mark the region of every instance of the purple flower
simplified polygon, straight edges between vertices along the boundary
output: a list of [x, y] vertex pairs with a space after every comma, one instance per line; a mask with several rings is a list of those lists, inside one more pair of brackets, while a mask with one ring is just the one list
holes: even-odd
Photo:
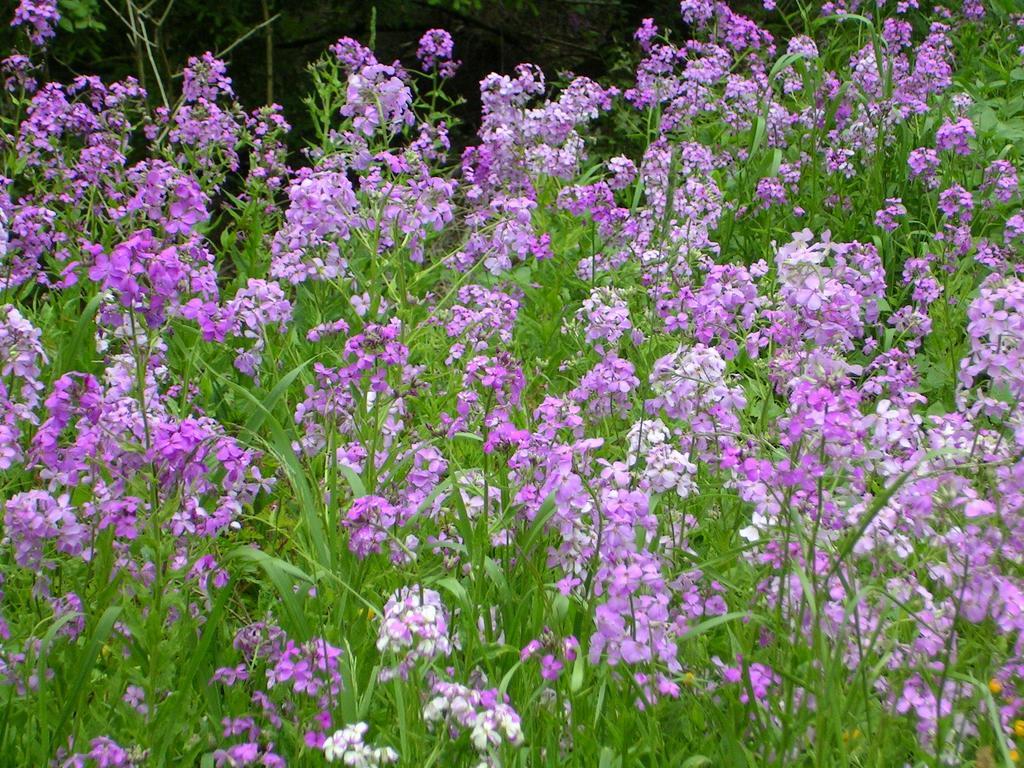
[[381, 552], [383, 543], [388, 539], [389, 530], [400, 525], [399, 511], [384, 498], [371, 495], [354, 499], [349, 510], [341, 522], [342, 527], [349, 531], [349, 549], [360, 558], [366, 558], [369, 554]]
[[341, 692], [342, 678], [340, 671], [340, 660], [343, 653], [342, 649], [333, 646], [321, 638], [314, 638], [300, 645], [288, 639], [267, 671], [267, 687], [271, 688], [288, 683], [295, 693], [317, 699], [323, 692], [335, 697]]
[[609, 186], [613, 189], [620, 190], [625, 188], [634, 182], [637, 176], [637, 169], [632, 160], [625, 156], [620, 155], [610, 158], [607, 164], [609, 170], [612, 174], [612, 178], [609, 182]]
[[438, 592], [419, 586], [409, 586], [397, 590], [385, 604], [376, 644], [378, 651], [387, 656], [398, 656], [398, 665], [380, 670], [381, 681], [390, 679], [396, 676], [406, 680], [411, 669], [421, 661], [429, 661], [450, 655], [453, 646], [449, 628], [449, 616]]
[[961, 362], [960, 379], [964, 386], [971, 386], [981, 374], [987, 375], [993, 385], [1006, 387], [1015, 398], [1024, 398], [1024, 281], [1014, 277], [1008, 278], [992, 275], [984, 283], [979, 295], [968, 308], [968, 333], [971, 343], [971, 354]]
[[652, 18], [644, 18], [634, 34], [634, 38], [638, 43], [643, 51], [646, 53], [650, 52], [652, 45], [652, 41], [656, 38], [659, 33], [659, 29]]
[[44, 46], [49, 39], [55, 36], [55, 30], [60, 18], [57, 0], [21, 0], [15, 11], [11, 27], [25, 27], [31, 42], [37, 46]]
[[911, 178], [919, 178], [931, 188], [937, 187], [936, 172], [941, 164], [934, 150], [927, 148], [919, 148], [910, 152], [908, 159]]
[[224, 62], [214, 57], [212, 53], [206, 52], [200, 57], [189, 57], [183, 72], [183, 80], [182, 91], [186, 103], [197, 103], [201, 101], [214, 102], [222, 95], [229, 98], [233, 96], [231, 80], [227, 75], [227, 67]]
[[451, 78], [462, 63], [453, 59], [454, 44], [451, 35], [444, 29], [433, 29], [427, 31], [420, 39], [417, 53], [417, 57], [426, 72], [437, 71], [442, 78]]
[[941, 212], [951, 219], [958, 219], [964, 221], [970, 221], [974, 207], [974, 202], [972, 194], [959, 185], [953, 185], [940, 193], [938, 207]]
[[473, 688], [456, 683], [436, 679], [431, 683], [430, 698], [423, 708], [423, 718], [431, 728], [444, 722], [451, 730], [454, 737], [463, 731], [469, 731], [471, 742], [481, 757], [487, 757], [504, 744], [519, 747], [524, 741], [520, 717], [510, 704], [507, 696], [496, 689]]
[[582, 308], [577, 312], [576, 319], [584, 325], [586, 341], [591, 342], [599, 353], [605, 353], [605, 342], [613, 349], [618, 346], [619, 340], [627, 334], [632, 328], [628, 306], [616, 289], [599, 287], [591, 290], [589, 298], [583, 301]]
[[969, 118], [963, 117], [953, 121], [948, 121], [942, 124], [936, 133], [936, 148], [940, 151], [951, 151], [964, 156], [970, 155], [972, 151], [968, 141], [975, 138], [975, 130], [973, 124]]
[[907, 211], [900, 198], [888, 198], [886, 207], [878, 210], [875, 216], [875, 224], [888, 232], [894, 231], [899, 225], [898, 219], [906, 215]]
[[88, 546], [91, 531], [79, 519], [70, 503], [70, 497], [66, 494], [56, 498], [44, 491], [33, 490], [15, 494], [5, 503], [4, 525], [13, 545], [16, 562], [23, 567], [35, 569], [53, 567], [53, 563], [44, 559], [44, 551], [48, 542], [52, 542], [56, 551], [73, 556], [89, 557]]
[[1017, 196], [1020, 190], [1020, 179], [1017, 169], [1007, 160], [995, 160], [985, 169], [985, 177], [982, 189], [987, 191], [1000, 203], [1009, 203]]
[[310, 280], [329, 280], [344, 275], [347, 265], [347, 259], [341, 245], [350, 238], [353, 227], [359, 223], [356, 214], [358, 203], [351, 183], [344, 172], [326, 169], [317, 171], [306, 168], [297, 173], [288, 190], [289, 205], [285, 213], [285, 224], [274, 236], [271, 252], [270, 276], [295, 284]]

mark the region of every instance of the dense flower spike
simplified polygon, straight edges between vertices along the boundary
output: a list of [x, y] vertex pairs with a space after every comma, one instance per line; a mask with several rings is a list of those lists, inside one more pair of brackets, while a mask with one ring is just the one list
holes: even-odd
[[382, 670], [380, 679], [387, 680], [398, 674], [404, 680], [417, 662], [430, 660], [450, 655], [452, 648], [449, 632], [449, 617], [440, 596], [436, 591], [419, 587], [405, 587], [391, 596], [385, 606], [376, 644], [379, 651], [387, 656], [394, 655], [403, 657], [395, 667]]
[[43, 365], [48, 361], [41, 343], [42, 332], [25, 319], [17, 309], [10, 305], [2, 305], [0, 309], [0, 375], [3, 379], [0, 383], [0, 461], [0, 470], [7, 470], [23, 459], [21, 444], [21, 430], [23, 425], [39, 423], [36, 410], [45, 386], [40, 379]]
[[434, 29], [426, 31], [420, 40], [417, 52], [417, 57], [426, 71], [437, 71], [441, 77], [448, 78], [453, 77], [462, 62], [453, 59], [454, 41], [449, 33], [442, 29]]
[[60, 16], [57, 0], [20, 0], [15, 12], [11, 25], [25, 27], [31, 43], [37, 46], [43, 46], [55, 35]]

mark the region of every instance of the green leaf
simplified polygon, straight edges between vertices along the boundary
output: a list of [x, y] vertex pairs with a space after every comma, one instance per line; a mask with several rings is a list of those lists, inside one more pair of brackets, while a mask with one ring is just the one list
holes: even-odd
[[738, 619], [748, 618], [753, 615], [746, 611], [740, 612], [733, 612], [713, 617], [705, 620], [686, 631], [682, 638], [689, 639], [699, 636], [717, 627]]
[[255, 436], [267, 417], [271, 415], [276, 404], [296, 379], [314, 358], [309, 358], [295, 367], [284, 376], [263, 399], [246, 422], [243, 428], [244, 433]]
[[465, 609], [471, 609], [471, 602], [467, 591], [463, 585], [453, 577], [445, 577], [436, 582], [437, 585], [451, 594], [459, 605]]
[[122, 607], [118, 605], [108, 607], [103, 613], [95, 626], [83, 651], [79, 656], [76, 664], [77, 672], [66, 694], [65, 704], [61, 711], [54, 729], [52, 743], [60, 743], [65, 725], [72, 712], [77, 711], [78, 703], [86, 688], [100, 650], [109, 637], [118, 618], [122, 611]]
[[154, 763], [164, 764], [168, 748], [172, 745], [169, 737], [173, 738], [187, 721], [180, 717], [180, 713], [185, 703], [194, 697], [193, 683], [199, 669], [215, 649], [213, 643], [221, 628], [221, 622], [226, 609], [228, 600], [233, 592], [231, 582], [219, 591], [212, 609], [203, 626], [203, 632], [197, 645], [187, 653], [188, 662], [175, 684], [175, 689], [171, 696], [158, 707], [156, 712], [157, 722], [165, 724], [164, 727], [155, 727], [154, 732], [158, 734]]
[[570, 678], [570, 692], [577, 693], [582, 687], [584, 682], [586, 661], [584, 653], [578, 653], [573, 663], [573, 667]]
[[309, 639], [313, 635], [303, 609], [293, 588], [296, 581], [301, 581], [312, 585], [313, 579], [294, 566], [253, 547], [243, 546], [233, 550], [227, 555], [227, 560], [241, 560], [260, 567], [274, 585], [293, 630], [302, 641]]
[[542, 503], [536, 514], [524, 539], [521, 546], [521, 550], [527, 557], [532, 555], [534, 547], [539, 539], [543, 534], [548, 521], [552, 518], [556, 510], [555, 501], [555, 494], [553, 491]]
[[603, 747], [599, 757], [599, 768], [621, 768], [622, 764], [622, 760], [610, 747]]
[[360, 476], [349, 466], [339, 464], [337, 468], [348, 484], [354, 497], [358, 498], [366, 496], [367, 492], [364, 484]]

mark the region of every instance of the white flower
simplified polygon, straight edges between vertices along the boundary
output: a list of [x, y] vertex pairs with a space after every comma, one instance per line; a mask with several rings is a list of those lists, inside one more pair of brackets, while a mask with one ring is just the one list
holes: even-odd
[[325, 740], [323, 746], [324, 755], [327, 762], [339, 761], [345, 765], [355, 768], [376, 768], [397, 762], [399, 753], [389, 747], [377, 748], [364, 743], [364, 736], [368, 729], [368, 725], [361, 721], [337, 731]]

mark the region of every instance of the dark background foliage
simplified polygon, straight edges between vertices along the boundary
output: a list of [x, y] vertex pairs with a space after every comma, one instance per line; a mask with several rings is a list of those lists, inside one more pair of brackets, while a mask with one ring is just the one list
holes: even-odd
[[[108, 80], [134, 75], [145, 84], [154, 103], [162, 100], [160, 84], [171, 101], [187, 57], [211, 50], [226, 59], [241, 102], [250, 107], [273, 101], [282, 104], [299, 140], [308, 132], [300, 96], [308, 91], [306, 67], [340, 37], [350, 36], [372, 45], [379, 59], [414, 65], [417, 42], [423, 32], [436, 26], [448, 29], [456, 40], [456, 56], [465, 63], [449, 89], [465, 101], [461, 116], [465, 131], [472, 131], [479, 111], [478, 81], [489, 72], [509, 72], [520, 62], [537, 63], [554, 80], [559, 73], [570, 72], [615, 81], [633, 72], [622, 64], [632, 47], [632, 34], [642, 19], [649, 16], [674, 35], [685, 35], [675, 0], [339, 0], [60, 0], [61, 30], [46, 57], [49, 76], [64, 80], [76, 74], [97, 74]], [[20, 41], [5, 23], [0, 32], [0, 46], [8, 52]], [[17, 0], [2, 0], [5, 20], [12, 17]]]

